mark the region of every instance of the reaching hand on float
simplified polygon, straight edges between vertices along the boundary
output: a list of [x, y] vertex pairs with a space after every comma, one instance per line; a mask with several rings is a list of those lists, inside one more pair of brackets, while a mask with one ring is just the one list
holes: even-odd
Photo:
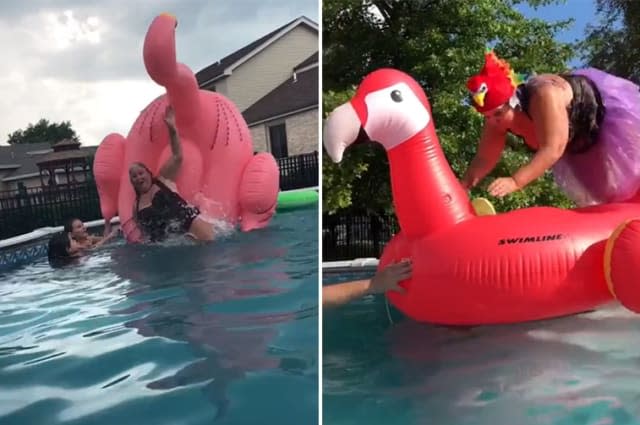
[[403, 293], [406, 291], [398, 284], [402, 281], [411, 277], [411, 261], [406, 259], [397, 263], [389, 265], [376, 273], [376, 274], [368, 284], [367, 293], [372, 294], [377, 294], [384, 293], [388, 291], [395, 291]]
[[390, 291], [405, 293], [405, 290], [398, 284], [411, 277], [412, 267], [410, 260], [405, 260], [388, 265], [377, 272], [371, 280], [363, 280], [346, 282], [324, 286], [322, 296], [323, 308], [335, 307], [342, 305], [369, 294], [380, 294]]
[[486, 117], [477, 152], [461, 182], [467, 188], [472, 188], [494, 169], [501, 156], [508, 133], [518, 136], [535, 153], [531, 161], [511, 176], [498, 179], [490, 185], [489, 192], [494, 196], [502, 197], [525, 187], [551, 169], [556, 182], [569, 198], [581, 206], [626, 201], [634, 197], [640, 188], [640, 93], [637, 86], [631, 82], [595, 69], [586, 69], [563, 74], [541, 74], [525, 81], [514, 73], [509, 64], [490, 51], [486, 53], [484, 66], [479, 73], [468, 80], [467, 87], [471, 93], [473, 106]]
[[501, 198], [514, 192], [520, 189], [514, 178], [510, 177], [503, 177], [495, 180], [490, 184], [488, 188], [488, 192], [493, 196]]

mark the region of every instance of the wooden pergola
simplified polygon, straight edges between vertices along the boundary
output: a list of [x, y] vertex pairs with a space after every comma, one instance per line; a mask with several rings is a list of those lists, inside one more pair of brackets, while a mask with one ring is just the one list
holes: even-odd
[[[55, 178], [57, 171], [64, 171], [67, 184], [74, 184], [88, 181], [90, 166], [90, 159], [91, 153], [80, 150], [80, 143], [69, 139], [65, 139], [53, 145], [53, 151], [44, 156], [43, 159], [37, 162], [39, 169], [41, 184], [44, 187], [58, 185]], [[79, 176], [84, 176], [81, 180], [76, 179]]]

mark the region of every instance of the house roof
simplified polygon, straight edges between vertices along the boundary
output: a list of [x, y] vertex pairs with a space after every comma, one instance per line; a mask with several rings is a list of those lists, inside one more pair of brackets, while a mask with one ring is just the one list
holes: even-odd
[[42, 156], [36, 163], [39, 166], [49, 165], [56, 166], [60, 164], [67, 163], [71, 160], [81, 159], [85, 159], [91, 156], [94, 153], [84, 149], [80, 149], [80, 144], [78, 141], [70, 139], [65, 139], [58, 142], [52, 146], [53, 152], [50, 152]]
[[296, 72], [305, 68], [311, 65], [318, 65], [319, 52], [318, 54], [317, 50], [315, 53], [311, 55], [306, 59], [295, 67], [294, 67], [293, 71]]
[[[39, 168], [37, 164], [44, 159], [46, 155], [54, 152], [50, 144], [46, 143], [17, 144], [5, 146], [0, 146], [0, 169], [8, 169], [13, 168], [12, 172], [4, 177], [2, 181], [7, 181], [19, 179], [23, 176], [27, 177], [39, 174]], [[80, 147], [80, 151], [85, 156], [89, 156], [95, 153], [97, 146]]]
[[[293, 69], [306, 69], [301, 72], [294, 72], [291, 78], [290, 78], [260, 99], [243, 112], [243, 116], [249, 126], [254, 125], [260, 122], [287, 115], [295, 112], [318, 107], [319, 99], [318, 93], [319, 81], [317, 59], [314, 66], [308, 65], [313, 63], [312, 58], [319, 56], [317, 52], [298, 65]], [[306, 66], [301, 66], [306, 63]]]
[[280, 27], [260, 38], [196, 73], [196, 78], [200, 87], [205, 84], [216, 80], [222, 77], [227, 76], [238, 66], [287, 33], [291, 30], [299, 25], [304, 25], [317, 31], [319, 26], [313, 21], [304, 16], [301, 16]]
[[58, 142], [52, 146], [53, 150], [56, 151], [73, 149], [77, 149], [81, 146], [80, 142], [76, 141], [72, 139], [65, 139], [63, 140]]
[[68, 163], [71, 161], [76, 163], [79, 161], [72, 161], [72, 160], [89, 158], [93, 153], [85, 149], [79, 149], [77, 150], [69, 150], [54, 152], [45, 155], [37, 161], [36, 165], [38, 166], [51, 165], [55, 166], [61, 164]]

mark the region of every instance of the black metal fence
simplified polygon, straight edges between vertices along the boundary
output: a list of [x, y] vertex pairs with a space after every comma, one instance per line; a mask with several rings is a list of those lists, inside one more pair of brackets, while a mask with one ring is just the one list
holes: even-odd
[[[67, 218], [76, 217], [84, 221], [94, 220], [101, 217], [99, 199], [95, 182], [91, 181], [70, 185], [59, 185], [48, 187], [42, 187], [0, 192], [0, 240], [26, 233], [41, 227], [62, 225]], [[318, 152], [279, 159], [281, 190], [288, 190], [318, 186]]]
[[379, 258], [385, 245], [399, 229], [395, 215], [368, 213], [357, 213], [347, 211], [331, 215], [323, 213], [322, 240], [323, 261], [331, 261], [350, 260], [356, 258], [374, 257]]
[[66, 185], [59, 185], [50, 187], [26, 189], [8, 192], [0, 192], [0, 239], [6, 238], [29, 232], [37, 228], [49, 226], [58, 226], [63, 224], [65, 220], [71, 217], [77, 217], [84, 221], [93, 220], [101, 216], [97, 189], [94, 182]]
[[283, 191], [309, 187], [314, 187], [319, 185], [319, 174], [318, 152], [286, 157], [277, 159], [280, 170], [280, 189]]

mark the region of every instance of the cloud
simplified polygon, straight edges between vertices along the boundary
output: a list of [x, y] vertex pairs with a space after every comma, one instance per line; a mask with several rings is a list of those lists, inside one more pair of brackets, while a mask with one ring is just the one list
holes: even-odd
[[318, 22], [318, 0], [248, 0], [217, 2], [206, 0], [165, 0], [143, 1], [114, 0], [100, 1], [66, 0], [32, 0], [23, 3], [3, 1], [0, 5], [0, 38], [4, 59], [0, 80], [3, 101], [0, 105], [0, 144], [5, 144], [7, 134], [44, 118], [55, 122], [70, 120], [84, 145], [96, 145], [111, 131], [126, 134], [140, 110], [165, 90], [149, 80], [142, 60], [142, 43], [149, 24], [157, 14], [167, 11], [178, 18], [177, 39], [178, 59], [196, 72], [302, 14]]

